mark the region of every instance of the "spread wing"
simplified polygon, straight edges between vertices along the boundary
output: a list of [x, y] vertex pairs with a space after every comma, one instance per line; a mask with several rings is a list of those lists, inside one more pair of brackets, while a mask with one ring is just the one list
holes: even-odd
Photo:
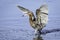
[[23, 7], [18, 5], [17, 7], [24, 13], [28, 13], [31, 12], [31, 11]]
[[47, 24], [48, 20], [48, 6], [46, 4], [42, 5], [39, 9], [36, 10], [36, 14], [37, 24], [42, 24], [44, 26]]
[[48, 14], [48, 6], [45, 4], [43, 5], [38, 9], [40, 9], [40, 13], [41, 12]]
[[18, 5], [17, 7], [24, 13], [27, 13], [30, 18], [29, 17], [30, 23], [30, 24], [34, 29], [35, 27], [35, 17], [33, 13], [34, 12], [32, 12], [29, 10], [23, 7]]

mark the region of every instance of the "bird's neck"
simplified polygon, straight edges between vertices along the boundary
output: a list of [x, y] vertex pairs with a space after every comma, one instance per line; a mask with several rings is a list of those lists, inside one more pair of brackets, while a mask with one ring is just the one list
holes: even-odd
[[34, 24], [35, 20], [35, 16], [34, 15], [30, 15], [32, 16], [29, 16], [29, 21], [31, 26]]
[[34, 20], [35, 22], [35, 17], [36, 16], [33, 15], [29, 16], [29, 20], [33, 22]]

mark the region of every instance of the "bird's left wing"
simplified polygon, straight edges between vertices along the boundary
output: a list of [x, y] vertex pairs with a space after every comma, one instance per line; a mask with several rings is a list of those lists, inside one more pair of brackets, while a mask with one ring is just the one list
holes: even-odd
[[17, 5], [18, 8], [24, 13], [26, 13], [31, 12], [31, 11], [21, 6]]

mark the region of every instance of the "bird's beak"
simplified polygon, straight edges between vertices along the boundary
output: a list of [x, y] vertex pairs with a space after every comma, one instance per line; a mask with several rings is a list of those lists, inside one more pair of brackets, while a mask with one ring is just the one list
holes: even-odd
[[29, 15], [27, 14], [29, 13], [25, 13], [25, 16]]
[[24, 13], [24, 15], [22, 15], [23, 17], [28, 16], [28, 13]]

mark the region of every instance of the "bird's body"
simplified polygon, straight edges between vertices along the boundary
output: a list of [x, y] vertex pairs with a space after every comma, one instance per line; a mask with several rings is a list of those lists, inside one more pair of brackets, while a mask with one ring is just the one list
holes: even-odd
[[35, 27], [36, 23], [34, 22], [36, 21], [35, 17], [33, 13], [29, 14], [29, 20], [31, 26], [33, 26], [31, 27], [35, 29], [36, 25]]
[[[48, 10], [47, 5], [43, 4], [45, 5], [43, 5], [39, 8], [36, 10], [36, 19], [32, 11], [29, 10], [25, 8], [18, 5], [17, 7], [22, 11], [29, 16], [29, 22], [33, 29], [35, 29], [35, 34], [40, 33], [38, 32], [42, 32], [41, 31], [46, 25], [48, 20]], [[40, 30], [40, 31], [39, 31], [39, 30]]]

